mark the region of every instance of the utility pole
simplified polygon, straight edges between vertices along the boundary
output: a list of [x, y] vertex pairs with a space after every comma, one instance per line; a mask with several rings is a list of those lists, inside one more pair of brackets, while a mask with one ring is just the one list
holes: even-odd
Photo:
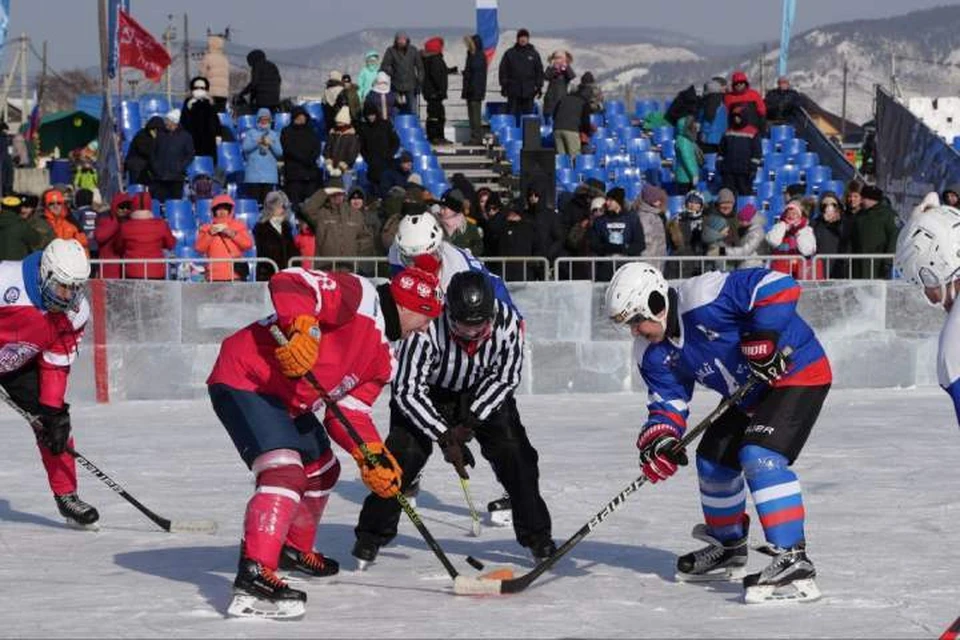
[[184, 74], [184, 84], [187, 91], [189, 91], [190, 75], [190, 65], [189, 61], [190, 57], [188, 24], [188, 14], [184, 12], [183, 19], [183, 54]]
[[841, 113], [841, 129], [840, 133], [841, 145], [843, 144], [845, 137], [846, 130], [847, 100], [847, 89], [848, 67], [846, 56], [844, 57], [842, 70], [843, 74], [842, 100]]
[[[174, 28], [172, 23], [173, 19], [173, 14], [168, 14], [168, 23], [167, 27], [163, 33], [163, 39], [165, 48], [168, 54], [172, 57], [171, 52], [171, 42], [175, 37]], [[166, 89], [166, 94], [167, 102], [171, 103], [171, 70], [169, 65], [164, 72]]]
[[41, 61], [42, 65], [37, 94], [37, 100], [39, 105], [41, 105], [41, 110], [42, 112], [43, 99], [45, 88], [47, 69], [47, 42], [45, 39], [42, 44], [42, 54]]
[[28, 40], [26, 34], [22, 32], [20, 43], [20, 52], [21, 96], [22, 120], [24, 123], [29, 116], [30, 112], [29, 98], [27, 94], [27, 54]]
[[891, 51], [891, 86], [894, 96], [901, 99], [902, 95], [898, 83], [896, 73], [896, 65], [895, 52]]
[[[110, 53], [109, 49], [107, 0], [98, 0], [98, 16], [100, 51], [101, 89], [104, 96], [107, 112], [112, 114], [111, 94], [107, 69]], [[122, 100], [122, 96], [118, 96], [118, 100]]]
[[765, 68], [767, 53], [767, 44], [764, 42], [762, 45], [762, 51], [760, 61], [760, 76], [759, 80], [760, 92], [761, 95], [765, 95]]

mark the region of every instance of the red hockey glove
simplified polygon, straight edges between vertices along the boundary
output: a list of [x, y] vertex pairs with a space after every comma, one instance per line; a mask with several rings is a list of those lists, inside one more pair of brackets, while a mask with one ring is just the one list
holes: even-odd
[[668, 424], [656, 424], [649, 427], [642, 432], [638, 440], [637, 445], [640, 450], [640, 465], [643, 473], [651, 483], [655, 483], [668, 478], [674, 474], [679, 466], [686, 466], [688, 462], [687, 455], [683, 449], [676, 450], [681, 434], [677, 428]]

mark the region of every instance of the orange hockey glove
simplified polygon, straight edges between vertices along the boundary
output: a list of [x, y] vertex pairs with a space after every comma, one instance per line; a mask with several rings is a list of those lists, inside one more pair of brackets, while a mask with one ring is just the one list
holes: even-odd
[[287, 332], [289, 343], [275, 349], [275, 354], [284, 375], [290, 378], [300, 378], [313, 368], [318, 356], [321, 333], [315, 317], [308, 315], [301, 315], [294, 320]]
[[402, 479], [402, 470], [394, 457], [381, 442], [372, 442], [365, 445], [373, 456], [375, 464], [370, 464], [364, 456], [359, 447], [352, 450], [351, 455], [356, 461], [360, 469], [362, 481], [372, 492], [382, 498], [391, 498], [397, 495], [400, 491]]

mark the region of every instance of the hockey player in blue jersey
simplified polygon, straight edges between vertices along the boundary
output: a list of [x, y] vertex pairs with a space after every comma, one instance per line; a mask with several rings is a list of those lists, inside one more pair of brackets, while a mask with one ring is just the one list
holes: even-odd
[[906, 280], [923, 288], [926, 300], [933, 306], [941, 307], [948, 315], [939, 339], [938, 360], [938, 382], [952, 398], [959, 423], [960, 421], [960, 310], [960, 305], [954, 305], [960, 291], [960, 210], [947, 206], [941, 206], [936, 194], [930, 194], [914, 212], [906, 226], [901, 230], [898, 240], [896, 259], [897, 266]]
[[[675, 455], [671, 452], [687, 428], [688, 407], [696, 382], [728, 398], [753, 374], [763, 382], [738, 405], [725, 412], [704, 434], [695, 453], [705, 523], [694, 526], [693, 536], [709, 545], [677, 559], [677, 579], [688, 581], [743, 579], [745, 602], [756, 603], [777, 600], [813, 600], [821, 596], [814, 580], [816, 573], [805, 547], [803, 500], [797, 476], [791, 467], [805, 443], [833, 381], [829, 362], [816, 336], [796, 310], [801, 288], [790, 276], [762, 268], [702, 274], [671, 288], [655, 266], [640, 262], [626, 264], [616, 272], [606, 292], [606, 309], [613, 323], [628, 326], [635, 339], [635, 358], [649, 394], [648, 417], [639, 434], [640, 465], [646, 478], [654, 483], [667, 479], [688, 461], [685, 453]], [[750, 489], [773, 560], [763, 571], [745, 576], [749, 519], [746, 513], [746, 492]], [[786, 347], [793, 349], [788, 359], [781, 351]]]

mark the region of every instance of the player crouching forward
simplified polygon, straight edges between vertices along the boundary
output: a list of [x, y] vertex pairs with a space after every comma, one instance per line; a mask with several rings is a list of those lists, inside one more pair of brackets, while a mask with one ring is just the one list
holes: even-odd
[[[288, 269], [272, 277], [268, 285], [275, 315], [241, 329], [224, 341], [208, 383], [213, 407], [247, 466], [256, 474], [256, 492], [247, 505], [238, 571], [229, 615], [286, 618], [303, 616], [306, 593], [290, 588], [276, 573], [278, 567], [318, 577], [338, 573], [338, 563], [312, 550], [317, 526], [341, 468], [331, 449], [329, 437], [352, 455], [359, 465], [363, 481], [376, 494], [389, 499], [400, 490], [402, 471], [391, 453], [383, 445], [371, 418], [372, 407], [383, 387], [391, 381], [393, 357], [389, 343], [424, 329], [442, 310], [442, 296], [435, 275], [420, 268], [410, 266], [380, 288], [354, 274]], [[324, 405], [316, 388], [305, 377], [309, 371], [335, 402], [380, 464], [370, 467], [345, 428]], [[279, 347], [269, 331], [274, 323], [288, 336], [289, 344]], [[322, 425], [313, 412], [325, 411]]]
[[[647, 263], [632, 263], [619, 268], [606, 293], [606, 308], [613, 322], [629, 326], [635, 340], [635, 357], [649, 393], [649, 416], [638, 438], [641, 470], [651, 483], [666, 479], [687, 462], [686, 453], [671, 454], [687, 427], [688, 405], [697, 382], [728, 398], [753, 374], [765, 383], [746, 397], [739, 407], [732, 407], [705, 432], [698, 447], [696, 459], [705, 524], [696, 525], [692, 535], [709, 545], [677, 559], [678, 580], [698, 581], [740, 578], [745, 572], [749, 521], [745, 511], [746, 487], [751, 492], [773, 560], [763, 571], [743, 577], [746, 603], [776, 600], [815, 600], [820, 594], [814, 580], [816, 572], [805, 551], [803, 500], [796, 474], [790, 469], [814, 425], [833, 379], [828, 360], [815, 334], [795, 310], [801, 289], [790, 276], [765, 269], [745, 269], [727, 273], [711, 272], [685, 281], [671, 289], [657, 269]], [[788, 361], [781, 352], [787, 346], [793, 349]]]
[[69, 524], [82, 528], [94, 528], [99, 517], [98, 510], [77, 497], [76, 462], [67, 449], [73, 447], [69, 406], [64, 400], [70, 367], [77, 355], [82, 333], [91, 313], [83, 289], [90, 275], [90, 265], [84, 247], [75, 240], [53, 239], [43, 251], [30, 254], [22, 261], [0, 261], [0, 287], [4, 292], [0, 305], [0, 384], [17, 406], [38, 417], [44, 429], [36, 434], [42, 462], [59, 511]]

